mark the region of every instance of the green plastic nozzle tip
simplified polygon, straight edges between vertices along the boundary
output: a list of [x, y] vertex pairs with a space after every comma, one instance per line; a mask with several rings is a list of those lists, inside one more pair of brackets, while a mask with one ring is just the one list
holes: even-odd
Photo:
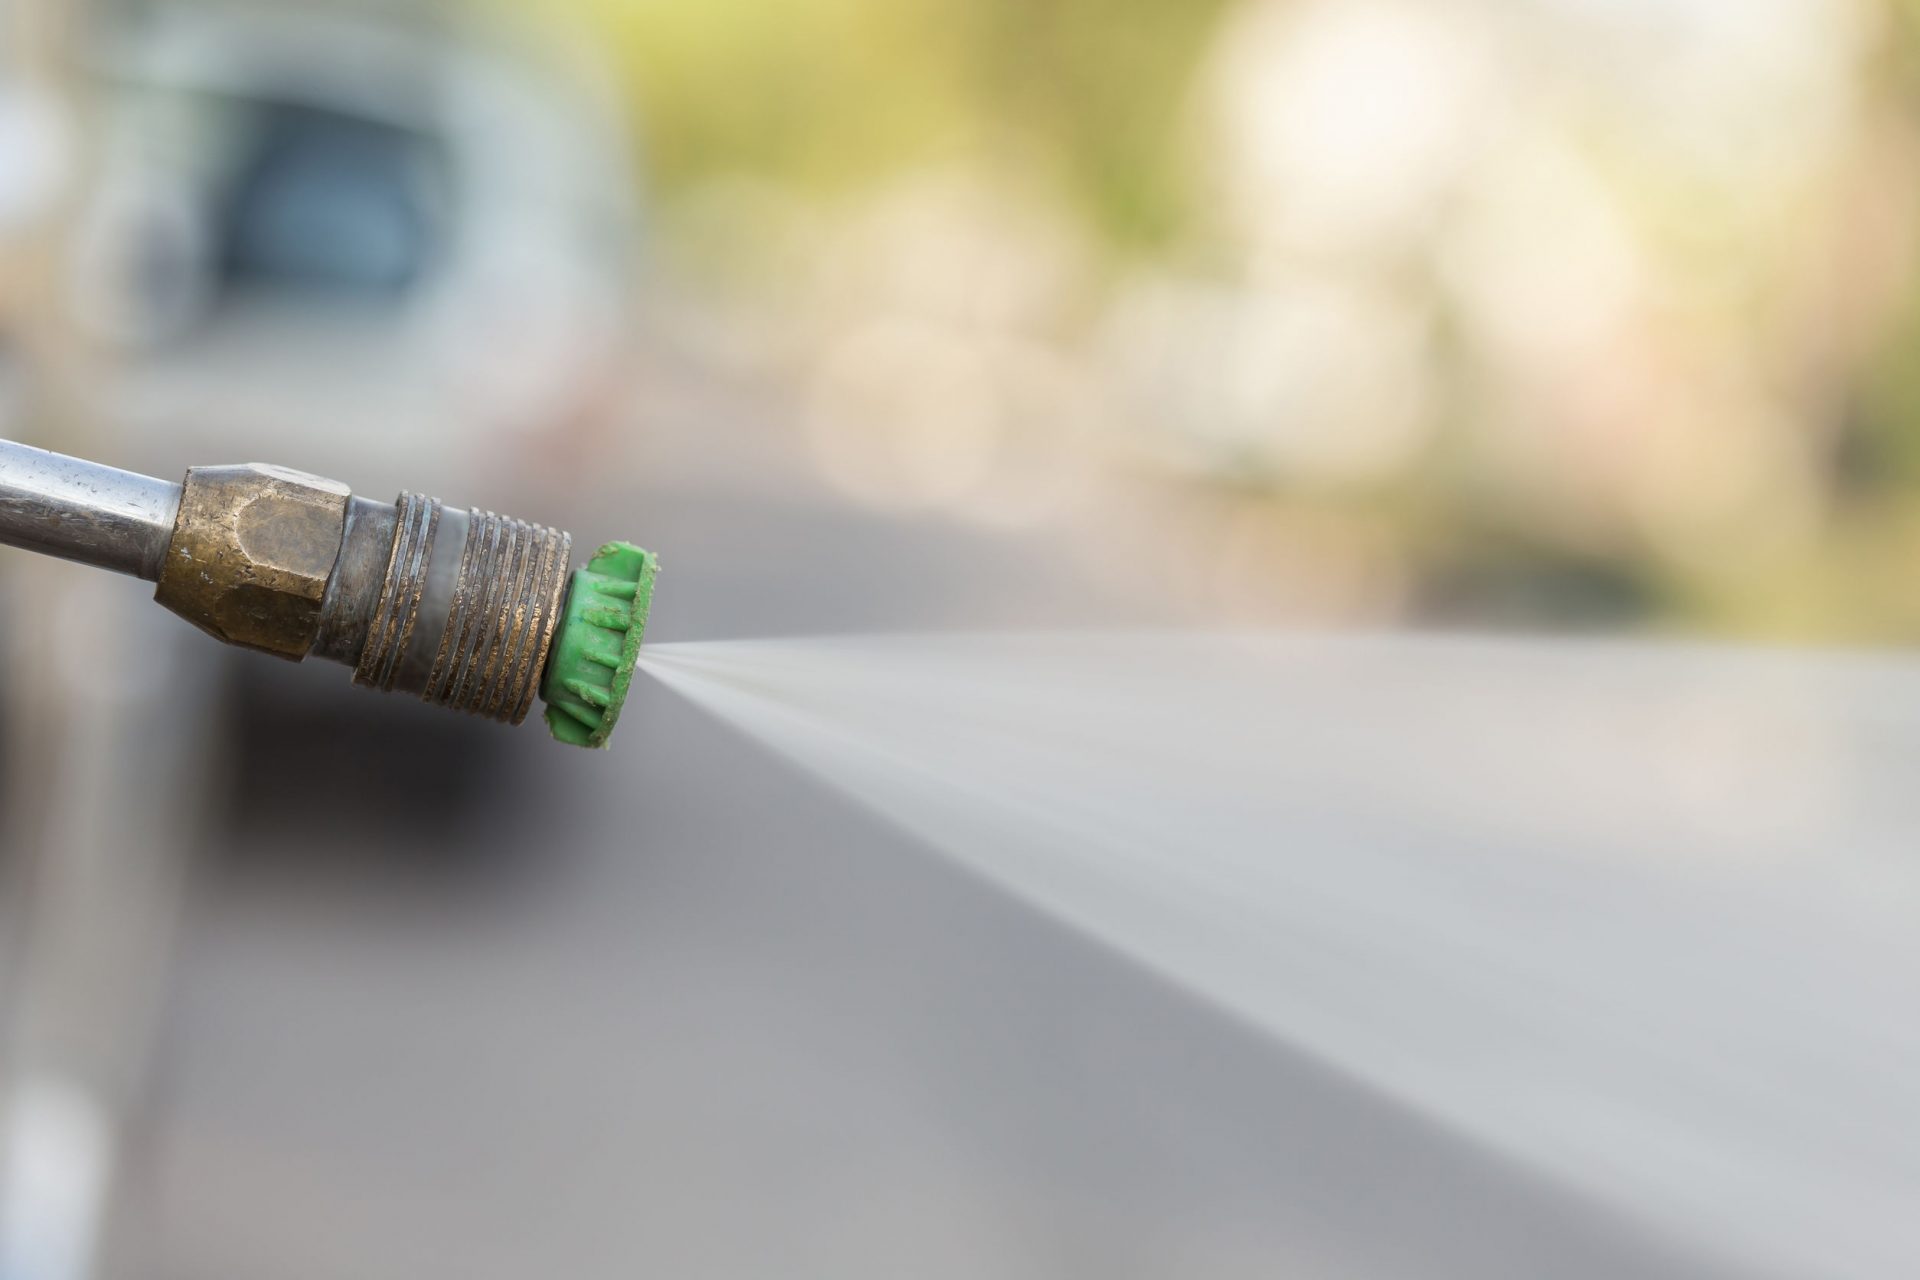
[[603, 545], [586, 566], [572, 575], [565, 611], [554, 635], [540, 696], [548, 704], [544, 715], [554, 739], [590, 749], [607, 746], [632, 682], [658, 567], [658, 557], [630, 543], [614, 542]]

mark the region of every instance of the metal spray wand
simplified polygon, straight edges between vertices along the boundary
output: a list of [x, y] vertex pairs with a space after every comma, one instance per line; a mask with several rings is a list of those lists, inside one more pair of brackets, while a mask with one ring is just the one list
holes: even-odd
[[339, 482], [268, 465], [196, 467], [177, 484], [0, 440], [0, 543], [153, 581], [156, 601], [224, 642], [297, 661], [311, 655], [350, 665], [357, 685], [415, 694], [426, 701], [512, 724], [522, 723], [538, 695], [554, 737], [577, 746], [605, 746], [633, 676], [657, 567], [655, 556], [626, 542], [604, 544], [583, 568], [570, 573], [570, 534], [407, 492], [391, 503], [359, 497]]

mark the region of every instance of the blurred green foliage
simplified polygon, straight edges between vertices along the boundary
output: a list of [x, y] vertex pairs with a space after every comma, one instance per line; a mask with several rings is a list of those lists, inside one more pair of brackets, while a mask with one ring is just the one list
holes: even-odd
[[[1088, 248], [1176, 261], [1204, 238], [1202, 157], [1220, 158], [1202, 142], [1192, 96], [1230, 0], [554, 0], [541, 15], [591, 35], [617, 68], [646, 151], [644, 172], [669, 199], [710, 179], [753, 177], [807, 197], [855, 196], [919, 168], [958, 164], [1065, 195], [1086, 221]], [[1920, 638], [1920, 598], [1911, 569], [1920, 539], [1920, 255], [1906, 257], [1903, 307], [1871, 354], [1854, 353], [1794, 409], [1812, 439], [1801, 464], [1815, 498], [1810, 535], [1680, 554], [1629, 527], [1604, 538], [1537, 505], [1510, 512], [1488, 496], [1471, 463], [1419, 468], [1363, 505], [1374, 524], [1400, 531], [1419, 612], [1441, 617], [1605, 621], [1683, 620], [1686, 625], [1805, 638]], [[1746, 271], [1762, 236], [1744, 234], [1747, 192], [1687, 167], [1659, 169], [1660, 150], [1618, 144], [1586, 158], [1617, 189], [1600, 214], [1629, 210], [1649, 261], [1688, 264], [1681, 284], [1709, 298], [1779, 287], [1767, 270], [1793, 278], [1790, 254]], [[1868, 0], [1886, 6], [1859, 74], [1869, 105], [1848, 146], [1870, 149], [1892, 121], [1920, 119], [1920, 0]], [[1761, 361], [1780, 361], [1768, 391], [1804, 380], [1820, 355], [1771, 354], [1757, 321], [1752, 333], [1730, 323], [1725, 340]], [[1710, 492], [1727, 432], [1707, 432], [1692, 465]], [[1897, 140], [1884, 153], [1898, 173], [1882, 173], [1897, 208], [1914, 177]], [[1264, 474], [1250, 485], [1278, 505], [1301, 500], [1280, 479]], [[1713, 345], [1682, 340], [1671, 360], [1647, 356], [1651, 377]], [[1470, 396], [1455, 408], [1454, 434], [1471, 437], [1479, 405]], [[1456, 372], [1465, 358], [1445, 330], [1436, 335], [1443, 363]], [[1780, 215], [1779, 239], [1805, 233], [1792, 206]], [[1623, 449], [1645, 449], [1644, 428], [1623, 424]], [[1798, 323], [1791, 300], [1770, 299], [1787, 323]], [[1623, 129], [1646, 128], [1622, 108]], [[1223, 490], [1247, 479], [1213, 475]], [[1572, 134], [1586, 136], [1571, 106]]]
[[749, 173], [827, 195], [914, 165], [982, 156], [1067, 191], [1108, 243], [1134, 248], [1162, 243], [1181, 226], [1192, 186], [1184, 174], [1188, 87], [1225, 0], [593, 0], [556, 0], [556, 16], [581, 22], [613, 52], [641, 123], [653, 179], [668, 190], [713, 174]]

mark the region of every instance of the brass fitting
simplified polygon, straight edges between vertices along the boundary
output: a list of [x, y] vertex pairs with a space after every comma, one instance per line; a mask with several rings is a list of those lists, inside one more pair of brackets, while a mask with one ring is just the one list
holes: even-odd
[[156, 588], [156, 601], [223, 641], [297, 661], [311, 654], [353, 666], [356, 682], [514, 724], [526, 718], [539, 691], [553, 633], [563, 617], [572, 538], [566, 533], [487, 512], [446, 508], [434, 498], [404, 492], [394, 504], [357, 497], [340, 483], [274, 466], [250, 465], [193, 468], [187, 475]]
[[307, 654], [318, 636], [324, 598], [341, 548], [350, 490], [337, 482], [268, 464], [191, 468], [184, 482], [178, 515], [158, 581], [155, 600], [220, 640], [297, 661]]

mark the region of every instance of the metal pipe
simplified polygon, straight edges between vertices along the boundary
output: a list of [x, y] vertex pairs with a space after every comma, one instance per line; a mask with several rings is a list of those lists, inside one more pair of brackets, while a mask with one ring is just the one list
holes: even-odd
[[0, 543], [158, 582], [175, 524], [182, 490], [180, 485], [6, 441], [0, 439]]

